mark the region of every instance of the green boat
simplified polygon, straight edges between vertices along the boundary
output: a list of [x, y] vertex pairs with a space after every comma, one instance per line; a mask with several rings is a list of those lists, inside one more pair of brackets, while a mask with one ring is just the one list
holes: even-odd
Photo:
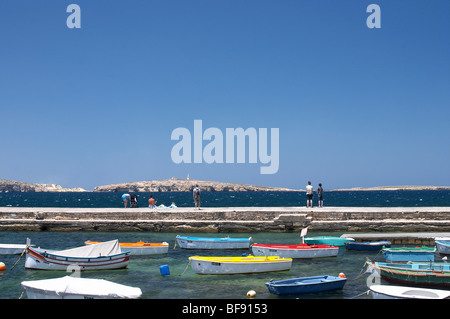
[[435, 257], [436, 247], [396, 247], [394, 248], [383, 248], [382, 252], [386, 261], [387, 262], [391, 262], [395, 263], [400, 262], [400, 263], [411, 262], [435, 262]]
[[450, 288], [450, 264], [446, 263], [426, 263], [414, 262], [405, 264], [376, 262], [368, 262], [379, 275], [385, 280], [392, 283], [417, 286], [432, 287], [437, 287]]
[[314, 237], [310, 237], [304, 238], [305, 243], [309, 245], [321, 245], [340, 246], [344, 246], [346, 241], [347, 242], [352, 242], [356, 241], [352, 238], [339, 237], [329, 236], [318, 236]]

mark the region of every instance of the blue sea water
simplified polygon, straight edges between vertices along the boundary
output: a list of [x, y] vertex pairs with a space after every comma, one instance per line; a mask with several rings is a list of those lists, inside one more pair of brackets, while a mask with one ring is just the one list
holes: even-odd
[[[399, 191], [332, 191], [324, 192], [324, 206], [363, 207], [401, 207], [450, 206], [450, 190], [425, 190], [419, 191], [401, 190]], [[9, 192], [0, 194], [0, 206], [21, 207], [98, 207], [102, 208], [109, 207], [123, 207], [121, 193], [109, 192], [80, 192], [58, 193], [30, 193]], [[306, 205], [306, 197], [304, 192], [207, 192], [203, 191], [202, 198], [202, 207], [245, 207], [302, 206]], [[164, 204], [168, 206], [174, 201], [178, 207], [193, 207], [192, 193], [188, 192], [161, 192], [159, 193], [137, 193], [139, 206], [147, 206], [149, 196], [152, 195], [158, 201], [157, 205]], [[317, 195], [313, 200], [315, 206], [317, 203]]]
[[[180, 299], [184, 300], [205, 299], [247, 299], [246, 294], [249, 290], [254, 290], [257, 296], [252, 300], [309, 299], [369, 299], [367, 282], [368, 274], [363, 273], [366, 259], [383, 260], [380, 252], [368, 252], [348, 251], [342, 246], [337, 257], [293, 261], [291, 270], [282, 272], [244, 275], [199, 275], [194, 273], [188, 264], [188, 258], [193, 255], [224, 256], [236, 256], [250, 251], [194, 251], [175, 248], [175, 235], [203, 236], [218, 237], [213, 233], [190, 234], [138, 232], [22, 232], [0, 231], [0, 243], [25, 243], [26, 238], [30, 238], [32, 243], [42, 248], [58, 250], [82, 246], [86, 240], [104, 241], [115, 239], [125, 242], [131, 242], [141, 240], [148, 242], [169, 242], [170, 248], [167, 255], [149, 256], [132, 256], [127, 269], [82, 272], [81, 277], [102, 279], [141, 288], [143, 299]], [[450, 191], [428, 191], [338, 192], [324, 193], [325, 206], [450, 206]], [[25, 207], [123, 207], [120, 193], [87, 193], [0, 193], [0, 206]], [[305, 193], [289, 192], [249, 193], [202, 192], [202, 206], [294, 206], [305, 205]], [[343, 290], [316, 294], [281, 296], [270, 294], [264, 284], [271, 279], [278, 280], [296, 277], [319, 275], [337, 275], [342, 272], [347, 276], [347, 282]], [[36, 280], [61, 277], [69, 274], [62, 271], [24, 270], [25, 256], [21, 258], [16, 255], [0, 255], [0, 261], [6, 264], [6, 271], [0, 272], [0, 299], [18, 299], [23, 292], [20, 282], [27, 280]], [[301, 241], [299, 233], [221, 233], [220, 236], [241, 237], [252, 237], [253, 242], [267, 244], [295, 244]], [[192, 195], [188, 193], [152, 193], [158, 202], [168, 205], [173, 201], [180, 207], [192, 207]], [[159, 266], [169, 265], [170, 276], [161, 276]], [[139, 193], [139, 201], [144, 207], [150, 193]], [[309, 232], [307, 236], [331, 235], [340, 237], [340, 233], [317, 233]]]

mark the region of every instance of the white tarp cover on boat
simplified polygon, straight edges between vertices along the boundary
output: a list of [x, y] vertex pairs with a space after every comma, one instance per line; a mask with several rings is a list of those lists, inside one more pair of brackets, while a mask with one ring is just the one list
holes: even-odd
[[24, 288], [31, 288], [48, 292], [54, 292], [63, 298], [66, 295], [71, 294], [89, 296], [96, 296], [104, 298], [123, 298], [136, 299], [141, 297], [142, 293], [140, 288], [128, 286], [101, 279], [78, 278], [78, 277], [65, 276], [61, 278], [50, 279], [31, 281], [24, 281], [21, 283]]
[[114, 240], [110, 241], [104, 242], [101, 243], [64, 250], [57, 251], [47, 250], [46, 251], [53, 254], [62, 256], [73, 257], [89, 257], [108, 256], [122, 253], [118, 240]]

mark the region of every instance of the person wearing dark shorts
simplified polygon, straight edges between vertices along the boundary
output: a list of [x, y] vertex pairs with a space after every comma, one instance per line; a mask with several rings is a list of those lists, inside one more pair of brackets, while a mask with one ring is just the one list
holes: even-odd
[[308, 208], [310, 206], [312, 209], [313, 205], [313, 188], [310, 181], [308, 181], [308, 185], [306, 187], [307, 205], [306, 207]]
[[319, 186], [317, 190], [318, 196], [318, 207], [323, 207], [323, 190], [322, 185], [323, 184], [319, 183]]

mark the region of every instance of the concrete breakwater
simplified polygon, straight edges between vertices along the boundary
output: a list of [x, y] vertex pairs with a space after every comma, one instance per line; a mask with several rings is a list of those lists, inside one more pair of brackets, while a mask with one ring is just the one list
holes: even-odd
[[319, 208], [291, 207], [208, 207], [197, 210], [193, 208], [160, 209], [142, 208], [66, 208], [32, 207], [0, 207], [0, 230], [23, 231], [141, 231], [154, 232], [177, 232], [181, 233], [192, 232], [296, 232], [307, 226], [310, 231], [321, 232], [378, 232], [382, 231], [397, 232], [450, 232], [450, 207], [331, 207]]

